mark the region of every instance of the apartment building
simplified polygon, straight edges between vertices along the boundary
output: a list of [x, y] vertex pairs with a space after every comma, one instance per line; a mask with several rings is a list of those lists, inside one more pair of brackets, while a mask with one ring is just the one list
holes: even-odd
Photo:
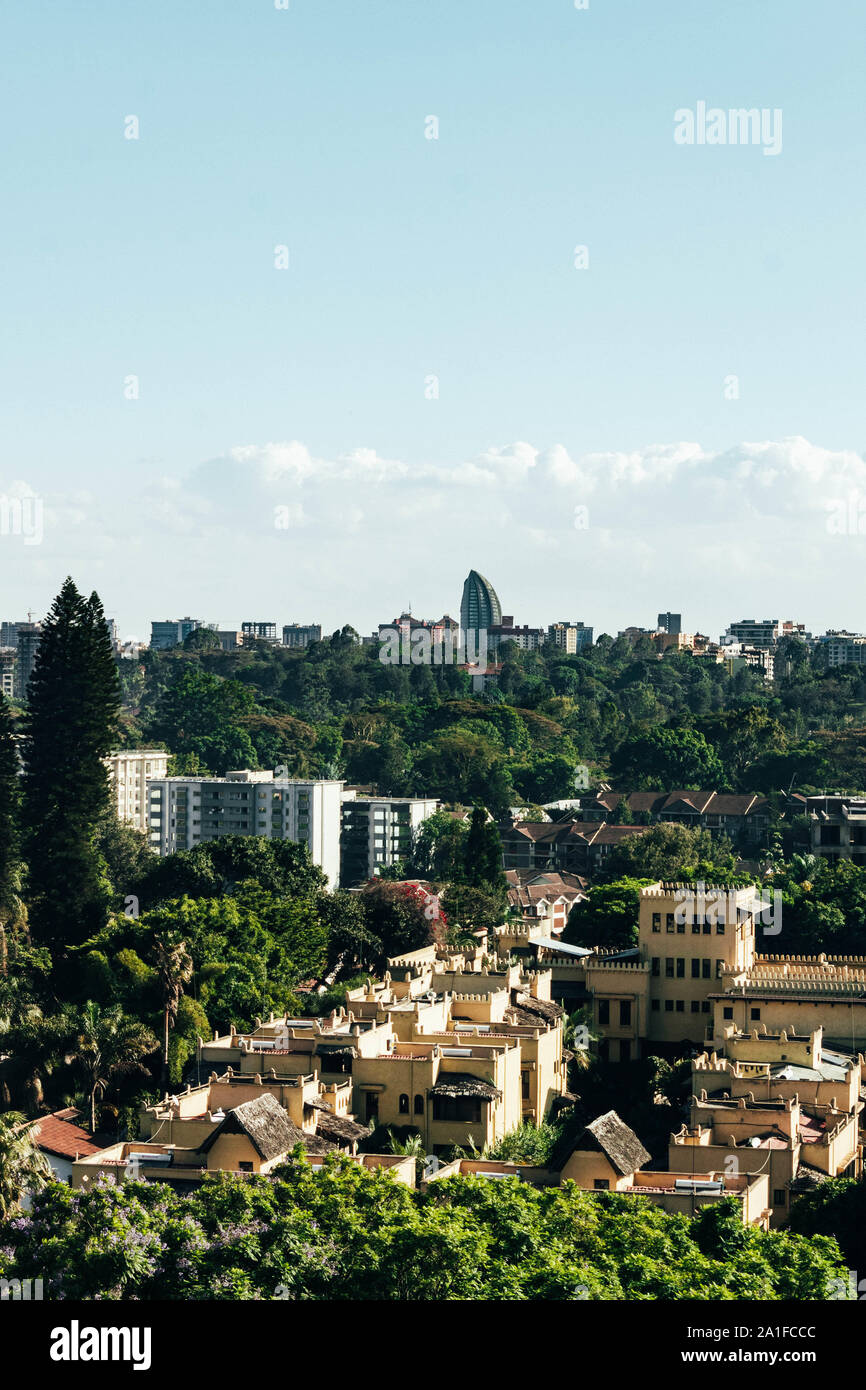
[[167, 777], [151, 781], [149, 791], [149, 833], [151, 845], [162, 856], [227, 835], [259, 835], [267, 838], [291, 840], [308, 846], [312, 861], [325, 871], [330, 889], [338, 885], [340, 869], [341, 781], [277, 778], [272, 771], [237, 770], [221, 778]]
[[471, 1137], [480, 1150], [528, 1119], [538, 1124], [567, 1087], [562, 1048], [562, 1009], [549, 999], [550, 971], [523, 971], [517, 966], [486, 970], [482, 948], [456, 952], [431, 946], [389, 960], [385, 978], [346, 993], [346, 1005], [325, 1018], [269, 1019], [247, 1034], [230, 1033], [199, 1044], [198, 1071], [230, 1068], [235, 1075], [261, 1074], [270, 1061], [269, 1082], [289, 1076], [311, 1078], [345, 1096], [343, 1113], [368, 1126], [409, 1127], [422, 1136], [428, 1154], [448, 1153]]
[[605, 821], [624, 804], [632, 818], [650, 823], [669, 822], [726, 836], [734, 841], [763, 846], [767, 845], [769, 830], [769, 804], [766, 797], [754, 793], [732, 794], [705, 789], [676, 789], [669, 792], [642, 791], [638, 792], [620, 791], [602, 785], [600, 790], [581, 796], [579, 811], [581, 821]]
[[803, 1165], [809, 1173], [829, 1177], [860, 1177], [862, 1169], [857, 1116], [831, 1105], [797, 1099], [757, 1099], [750, 1095], [724, 1099], [702, 1095], [692, 1098], [690, 1121], [671, 1137], [668, 1160], [672, 1168], [688, 1169], [693, 1164], [738, 1174], [767, 1173], [769, 1178], [770, 1225], [779, 1226], [788, 1218], [794, 1185]]
[[8, 699], [14, 698], [15, 692], [15, 670], [17, 658], [17, 646], [0, 646], [0, 689], [3, 695]]
[[167, 650], [182, 645], [187, 636], [197, 629], [206, 625], [202, 620], [187, 616], [177, 620], [170, 620], [152, 621], [151, 626], [152, 630], [150, 644], [151, 650]]
[[812, 854], [830, 860], [849, 859], [858, 864], [866, 864], [866, 798], [842, 795], [806, 796], [804, 810], [810, 821], [810, 849]]
[[547, 636], [550, 644], [561, 649], [567, 654], [575, 654], [587, 647], [591, 647], [593, 642], [593, 628], [585, 626], [582, 622], [573, 623], [566, 621], [563, 621], [549, 625]]
[[244, 621], [242, 625], [243, 642], [247, 644], [254, 640], [272, 643], [278, 643], [277, 626], [275, 622]]
[[42, 632], [41, 624], [29, 622], [17, 623], [17, 662], [14, 686], [16, 698], [23, 701], [26, 697], [27, 689], [34, 667]]
[[657, 623], [658, 629], [669, 635], [680, 635], [682, 631], [681, 613], [664, 612], [658, 614]]
[[837, 667], [849, 665], [861, 666], [866, 664], [866, 636], [845, 631], [831, 630], [817, 639], [816, 646], [828, 667]]
[[526, 822], [519, 821], [499, 825], [503, 849], [503, 866], [505, 870], [538, 871], [550, 869], [588, 877], [597, 872], [607, 855], [625, 839], [645, 833], [646, 827], [641, 825], [610, 825], [606, 823], [574, 821], [556, 822]]
[[384, 869], [396, 865], [410, 853], [415, 835], [423, 822], [438, 809], [440, 802], [434, 798], [393, 798], [368, 796], [348, 787], [342, 793], [340, 882], [345, 887], [359, 884], [376, 876]]
[[139, 750], [122, 750], [113, 752], [104, 760], [108, 769], [118, 818], [144, 833], [149, 833], [149, 786], [152, 781], [166, 778], [169, 755], [165, 750], [143, 749]]
[[322, 641], [322, 627], [318, 624], [301, 625], [296, 623], [284, 625], [282, 629], [282, 645], [291, 648], [305, 648], [314, 642]]
[[722, 643], [737, 643], [752, 647], [774, 647], [782, 632], [782, 626], [778, 619], [766, 619], [758, 621], [752, 618], [744, 618], [729, 625], [721, 639]]

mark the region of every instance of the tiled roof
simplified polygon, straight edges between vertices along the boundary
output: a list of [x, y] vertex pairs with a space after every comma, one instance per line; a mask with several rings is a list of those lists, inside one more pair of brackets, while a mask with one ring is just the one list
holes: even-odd
[[85, 1130], [68, 1119], [62, 1118], [65, 1113], [79, 1114], [76, 1110], [62, 1111], [43, 1117], [33, 1125], [33, 1133], [39, 1148], [48, 1153], [61, 1157], [72, 1159], [86, 1156], [98, 1152], [101, 1146], [95, 1143]]

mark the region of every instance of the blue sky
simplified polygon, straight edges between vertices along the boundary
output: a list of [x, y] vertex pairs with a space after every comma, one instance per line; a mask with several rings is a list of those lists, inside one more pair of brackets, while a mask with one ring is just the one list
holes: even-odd
[[[248, 618], [373, 626], [408, 604], [429, 617], [456, 608], [465, 571], [481, 568], [521, 622], [582, 618], [600, 630], [653, 622], [659, 609], [682, 609], [685, 626], [715, 633], [734, 616], [791, 616], [814, 626], [866, 627], [859, 595], [864, 537], [827, 535], [826, 507], [866, 491], [863, 408], [863, 3], [792, 0], [591, 0], [587, 12], [564, 0], [297, 0], [284, 12], [270, 0], [92, 0], [85, 5], [7, 0], [0, 21], [3, 217], [0, 221], [0, 489], [44, 498], [43, 543], [0, 535], [4, 618], [45, 609], [66, 572], [99, 591], [124, 633], [148, 636], [150, 619], [190, 612], [231, 627]], [[782, 109], [784, 145], [776, 158], [753, 146], [679, 147], [673, 140], [675, 110], [707, 105]], [[574, 269], [575, 245], [589, 247], [589, 268]], [[289, 247], [289, 269], [274, 269], [275, 246]], [[123, 138], [128, 115], [140, 120], [140, 139]], [[587, 529], [571, 524], [577, 505], [589, 507]], [[439, 139], [424, 138], [429, 115], [439, 118]], [[288, 528], [273, 526], [276, 507], [288, 508]]]

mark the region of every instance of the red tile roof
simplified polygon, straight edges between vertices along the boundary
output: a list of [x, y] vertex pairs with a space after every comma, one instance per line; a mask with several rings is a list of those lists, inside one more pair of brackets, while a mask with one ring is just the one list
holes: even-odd
[[99, 1151], [100, 1147], [84, 1129], [62, 1116], [67, 1112], [61, 1111], [41, 1118], [32, 1126], [33, 1133], [39, 1148], [57, 1156], [72, 1159], [93, 1154]]

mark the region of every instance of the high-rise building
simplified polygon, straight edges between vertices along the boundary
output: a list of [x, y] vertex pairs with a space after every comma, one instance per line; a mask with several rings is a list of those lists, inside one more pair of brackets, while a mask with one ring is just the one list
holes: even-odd
[[342, 799], [341, 863], [341, 884], [346, 887], [368, 880], [404, 859], [412, 848], [413, 836], [422, 823], [439, 808], [439, 800], [428, 798], [404, 798], [367, 796], [358, 794], [354, 789], [346, 789]]
[[15, 668], [17, 656], [17, 648], [10, 646], [0, 646], [0, 689], [7, 699], [13, 698], [15, 693]]
[[276, 623], [270, 622], [244, 621], [242, 625], [243, 638], [245, 643], [251, 640], [256, 640], [273, 643], [278, 642]]
[[152, 621], [152, 633], [150, 645], [152, 650], [166, 650], [182, 645], [187, 636], [193, 631], [205, 625], [202, 620], [196, 619], [188, 616], [177, 620]]
[[237, 770], [221, 778], [167, 777], [149, 783], [149, 823], [151, 847], [162, 856], [228, 835], [243, 835], [288, 840], [307, 845], [312, 861], [325, 872], [330, 889], [336, 888], [339, 878], [342, 781], [277, 778], [271, 771]]
[[476, 571], [471, 570], [464, 584], [460, 612], [460, 625], [464, 632], [487, 630], [502, 625], [503, 621], [500, 601], [490, 582]]
[[0, 625], [0, 647], [7, 648], [17, 648], [18, 634], [18, 629], [21, 624], [17, 622], [2, 622]]
[[548, 641], [553, 645], [562, 649], [568, 654], [574, 654], [588, 646], [592, 646], [593, 638], [593, 628], [585, 626], [582, 622], [574, 623], [563, 621], [549, 625], [548, 630]]
[[767, 619], [759, 621], [752, 619], [744, 619], [730, 624], [722, 640], [726, 644], [739, 642], [754, 647], [770, 648], [775, 645], [781, 633], [781, 626], [778, 619]]
[[113, 752], [105, 759], [112, 785], [118, 818], [133, 825], [143, 833], [149, 830], [149, 785], [152, 780], [166, 778], [169, 754], [165, 750], [143, 749]]
[[677, 613], [666, 612], [658, 614], [658, 628], [670, 635], [677, 635], [681, 633], [681, 614]]
[[321, 625], [316, 624], [304, 625], [294, 623], [284, 625], [282, 631], [282, 642], [284, 646], [292, 648], [305, 648], [312, 643], [321, 641], [322, 635]]
[[28, 685], [32, 674], [42, 631], [41, 624], [28, 622], [18, 624], [16, 695], [21, 700], [25, 699]]

